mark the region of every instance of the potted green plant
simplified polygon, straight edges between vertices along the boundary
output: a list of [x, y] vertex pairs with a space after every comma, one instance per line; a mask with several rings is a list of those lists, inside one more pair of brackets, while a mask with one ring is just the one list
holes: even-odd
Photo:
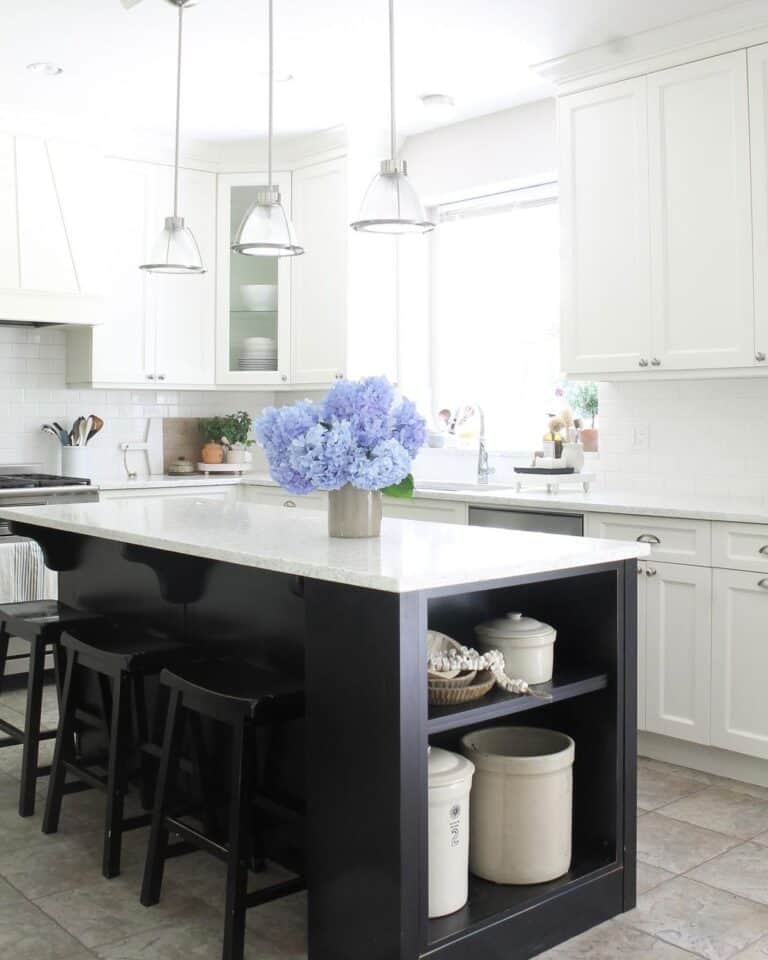
[[583, 447], [585, 452], [598, 452], [599, 436], [598, 430], [595, 426], [595, 420], [598, 414], [599, 408], [598, 385], [593, 382], [574, 383], [569, 392], [569, 399], [573, 408], [585, 421], [589, 420], [589, 427], [582, 426], [580, 434]]
[[250, 462], [252, 458], [249, 449], [255, 442], [251, 436], [253, 420], [249, 413], [245, 411], [241, 411], [221, 418], [223, 422], [222, 442], [225, 448], [225, 461], [229, 464], [240, 464]]
[[201, 452], [202, 462], [208, 464], [220, 464], [224, 462], [225, 448], [222, 439], [224, 435], [224, 418], [220, 417], [199, 419], [199, 430], [203, 445]]

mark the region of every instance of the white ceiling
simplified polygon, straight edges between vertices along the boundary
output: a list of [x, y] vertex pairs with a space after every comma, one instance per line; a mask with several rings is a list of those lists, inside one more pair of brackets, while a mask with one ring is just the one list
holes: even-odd
[[[398, 106], [401, 132], [409, 133], [551, 95], [552, 90], [531, 71], [528, 65], [698, 14], [733, 5], [725, 0], [397, 0]], [[0, 100], [29, 110], [84, 115], [94, 123], [113, 122], [152, 133], [166, 132], [172, 123], [175, 43], [175, 10], [162, 0], [146, 0], [129, 12], [116, 0], [1, 0], [0, 5]], [[347, 121], [361, 111], [378, 116], [386, 111], [386, 0], [275, 0], [277, 69], [294, 74], [292, 82], [277, 84], [276, 125], [279, 132], [294, 133], [323, 129]], [[185, 81], [183, 119], [185, 134], [201, 140], [249, 139], [261, 132], [265, 122], [266, 0], [205, 0], [185, 14]], [[417, 99], [424, 93], [448, 93], [457, 101], [454, 117], [430, 118]], [[25, 65], [47, 59], [62, 65], [64, 74], [52, 80], [26, 71]]]

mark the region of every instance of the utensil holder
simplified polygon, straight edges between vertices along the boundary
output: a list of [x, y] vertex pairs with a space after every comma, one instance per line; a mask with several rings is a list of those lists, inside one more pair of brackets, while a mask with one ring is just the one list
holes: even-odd
[[82, 446], [64, 446], [62, 449], [62, 471], [63, 475], [74, 478], [91, 479], [92, 464], [91, 459], [91, 451], [88, 447]]

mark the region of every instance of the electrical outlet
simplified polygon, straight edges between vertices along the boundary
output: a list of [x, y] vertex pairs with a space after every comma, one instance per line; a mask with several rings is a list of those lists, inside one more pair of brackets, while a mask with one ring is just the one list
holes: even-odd
[[632, 445], [634, 450], [649, 449], [649, 425], [644, 424], [642, 425], [638, 425], [633, 428], [633, 440]]

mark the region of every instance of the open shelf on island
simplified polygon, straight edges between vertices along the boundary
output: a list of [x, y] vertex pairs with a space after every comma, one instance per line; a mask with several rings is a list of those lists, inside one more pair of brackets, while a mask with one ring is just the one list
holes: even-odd
[[523, 912], [561, 893], [621, 868], [607, 851], [592, 850], [574, 854], [571, 870], [565, 875], [550, 882], [531, 885], [513, 885], [495, 884], [470, 874], [469, 881], [469, 897], [467, 903], [461, 910], [447, 916], [428, 920], [428, 947], [433, 948], [464, 935], [476, 927], [503, 920]]
[[429, 734], [440, 733], [493, 720], [513, 714], [542, 707], [554, 703], [574, 698], [606, 688], [608, 683], [607, 673], [582, 668], [565, 668], [556, 670], [553, 680], [536, 686], [537, 691], [549, 693], [552, 699], [546, 700], [536, 696], [510, 694], [496, 686], [490, 693], [480, 700], [457, 706], [430, 706], [427, 727]]

